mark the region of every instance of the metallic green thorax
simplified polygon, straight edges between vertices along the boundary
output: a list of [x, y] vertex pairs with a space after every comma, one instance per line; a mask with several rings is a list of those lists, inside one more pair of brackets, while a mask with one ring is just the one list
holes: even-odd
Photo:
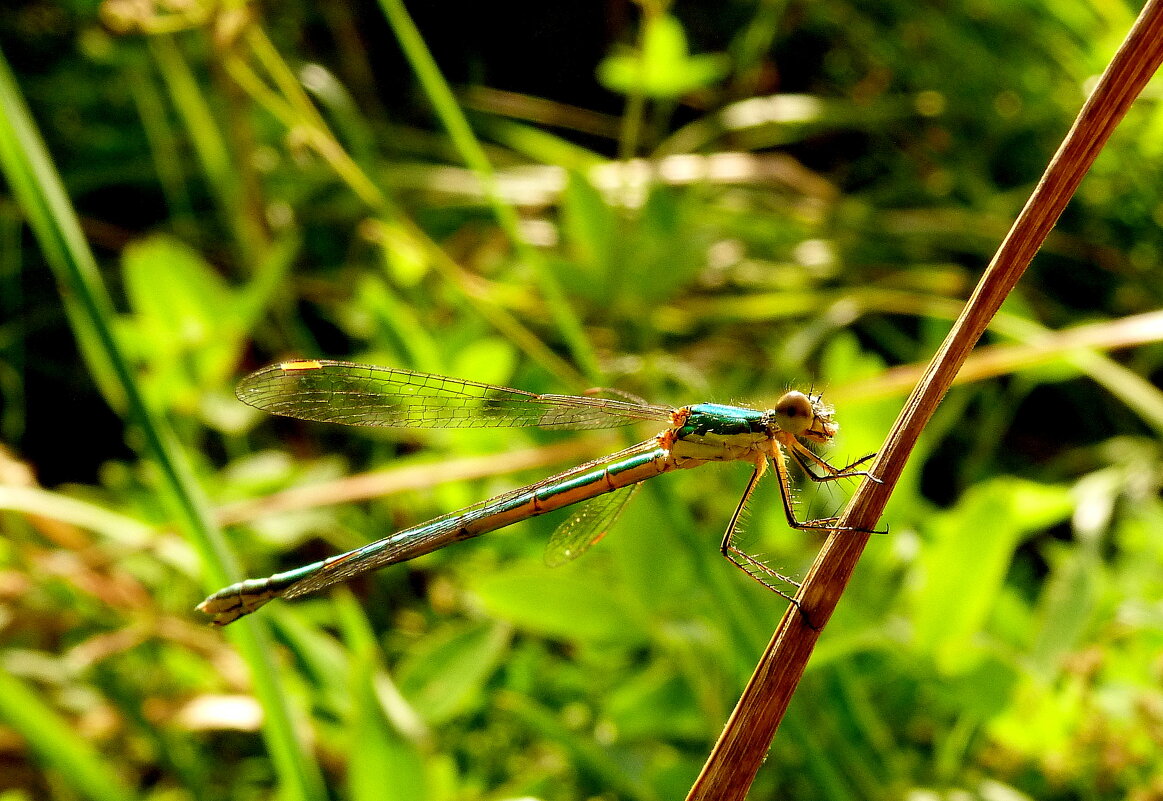
[[695, 466], [683, 463], [689, 460], [712, 462], [742, 460], [752, 461], [751, 456], [769, 451], [772, 423], [767, 413], [751, 409], [717, 404], [698, 404], [681, 409], [677, 414], [671, 453], [680, 467]]
[[689, 413], [684, 423], [678, 432], [680, 438], [692, 435], [716, 434], [722, 436], [728, 436], [740, 434], [768, 434], [768, 423], [766, 413], [751, 409], [719, 404], [706, 403], [688, 406]]

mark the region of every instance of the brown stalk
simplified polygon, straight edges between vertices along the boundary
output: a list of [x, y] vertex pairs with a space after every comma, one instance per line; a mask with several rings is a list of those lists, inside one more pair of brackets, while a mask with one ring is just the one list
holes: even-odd
[[904, 406], [871, 471], [884, 483], [863, 482], [837, 525], [842, 531], [829, 535], [797, 596], [805, 615], [788, 609], [688, 797], [688, 801], [743, 801], [764, 758], [821, 631], [830, 618], [870, 536], [852, 530], [867, 531], [875, 528], [916, 440], [987, 325], [1035, 255], [1107, 139], [1163, 59], [1163, 0], [1149, 0], [1073, 125], [947, 337]]

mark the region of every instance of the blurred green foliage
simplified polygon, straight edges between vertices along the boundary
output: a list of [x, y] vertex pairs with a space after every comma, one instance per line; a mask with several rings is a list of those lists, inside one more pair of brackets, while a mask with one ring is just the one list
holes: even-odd
[[[560, 439], [538, 431], [406, 432], [347, 430], [262, 418], [231, 396], [238, 374], [285, 355], [346, 357], [556, 393], [612, 385], [661, 402], [771, 402], [787, 385], [813, 385], [838, 405], [837, 461], [877, 449], [904, 397], [885, 369], [926, 362], [1135, 15], [1122, 3], [748, 3], [621, 6], [414, 4], [416, 36], [399, 3], [228, 6], [24, 2], [0, 16], [0, 47], [30, 105], [115, 305], [86, 329], [35, 213], [12, 197], [52, 196], [48, 182], [21, 185], [9, 162], [0, 226], [0, 798], [193, 799], [666, 799], [684, 796], [785, 605], [721, 560], [715, 548], [747, 476], [731, 466], [651, 481], [608, 539], [579, 562], [549, 571], [539, 553], [556, 520], [538, 520], [419, 559], [329, 595], [268, 606], [244, 635], [208, 630], [192, 608], [230, 566], [182, 515], [215, 515], [247, 576], [298, 566], [546, 474]], [[1034, 349], [950, 393], [921, 442], [837, 614], [825, 632], [752, 798], [1163, 798], [1163, 506], [1160, 502], [1161, 302], [1163, 109], [1157, 80], [1120, 127], [988, 339]], [[784, 527], [774, 487], [760, 488], [746, 528], [755, 552], [782, 570], [803, 573], [820, 540]], [[168, 430], [195, 490], [169, 479], [149, 432]], [[1101, 348], [1059, 347], [1050, 332], [1092, 323]], [[108, 327], [133, 373], [128, 394], [96, 333]], [[803, 513], [833, 514], [845, 494], [804, 488]], [[618, 440], [578, 437], [577, 460], [617, 448]], [[344, 478], [386, 468], [370, 498]], [[10, 160], [33, 153], [28, 138], [5, 143]], [[537, 470], [511, 468], [506, 453], [546, 462]]]

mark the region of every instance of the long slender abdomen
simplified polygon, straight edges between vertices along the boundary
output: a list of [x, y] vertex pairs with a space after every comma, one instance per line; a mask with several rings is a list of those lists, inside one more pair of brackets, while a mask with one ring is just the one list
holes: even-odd
[[265, 578], [247, 580], [227, 587], [210, 596], [196, 608], [212, 616], [214, 625], [226, 625], [279, 597], [292, 598], [313, 592], [362, 574], [421, 556], [451, 544], [502, 528], [515, 522], [568, 506], [651, 478], [678, 466], [667, 448], [659, 445], [652, 448], [627, 452], [625, 457], [576, 467], [530, 487], [519, 489], [482, 503], [393, 534], [381, 540], [319, 562]]

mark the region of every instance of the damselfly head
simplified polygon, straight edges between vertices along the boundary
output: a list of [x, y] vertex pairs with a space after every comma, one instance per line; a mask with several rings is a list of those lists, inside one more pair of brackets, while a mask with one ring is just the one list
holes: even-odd
[[838, 430], [838, 425], [833, 419], [833, 408], [824, 404], [820, 395], [810, 396], [798, 391], [792, 390], [781, 396], [772, 412], [775, 420], [780, 429], [797, 437], [802, 437], [816, 442], [825, 443], [832, 439]]

